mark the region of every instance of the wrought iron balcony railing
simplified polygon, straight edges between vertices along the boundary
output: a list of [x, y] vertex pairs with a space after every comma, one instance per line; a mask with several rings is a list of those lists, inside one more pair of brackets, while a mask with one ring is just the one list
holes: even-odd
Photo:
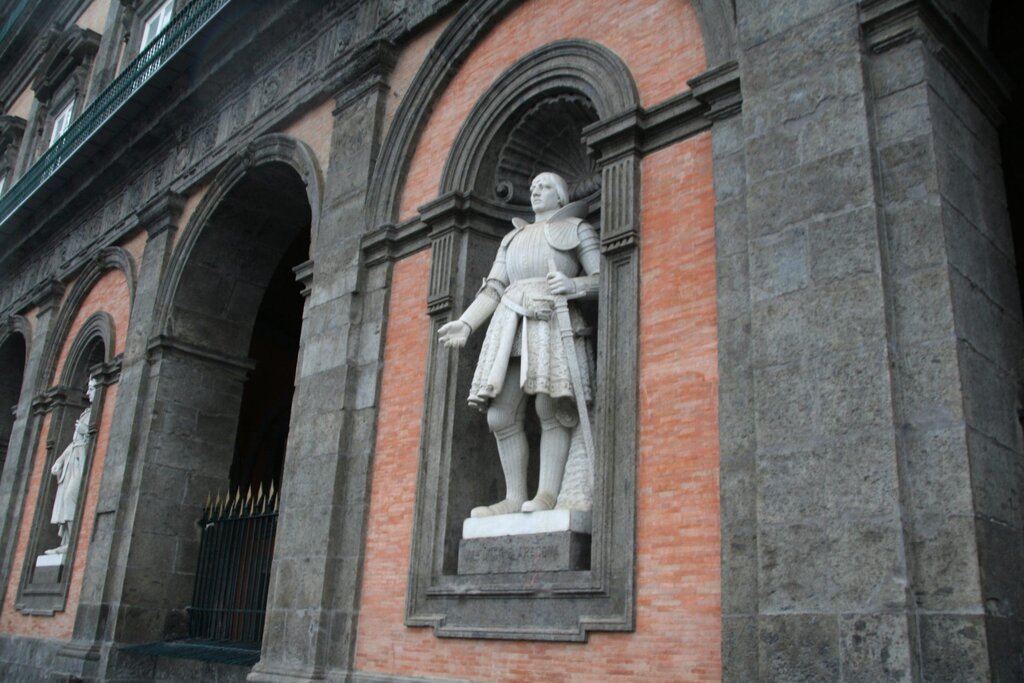
[[0, 199], [0, 226], [34, 193], [68, 161], [97, 131], [103, 127], [155, 73], [231, 1], [229, 0], [193, 0], [174, 17], [162, 33], [133, 60], [72, 124], [69, 128]]

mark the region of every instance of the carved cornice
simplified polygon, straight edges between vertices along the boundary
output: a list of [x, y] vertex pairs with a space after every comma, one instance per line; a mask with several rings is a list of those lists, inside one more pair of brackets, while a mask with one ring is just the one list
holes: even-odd
[[51, 412], [58, 407], [70, 404], [69, 398], [76, 390], [70, 387], [59, 385], [54, 385], [39, 393], [33, 398], [31, 406], [32, 413], [36, 415], [43, 415]]
[[360, 241], [365, 265], [370, 267], [391, 261], [399, 260], [429, 246], [431, 227], [417, 216], [399, 225], [386, 224], [366, 234]]
[[25, 119], [11, 115], [2, 115], [0, 118], [0, 152], [9, 147], [17, 147], [22, 139], [27, 123]]
[[932, 0], [862, 0], [859, 9], [862, 34], [865, 45], [875, 54], [881, 54], [900, 45], [917, 40], [922, 41], [996, 126], [1002, 122], [1001, 108], [1009, 98], [1011, 90], [1010, 80], [1005, 72], [988, 50], [980, 44], [957, 19], [949, 16]]
[[123, 354], [120, 354], [109, 361], [100, 364], [89, 369], [89, 373], [90, 377], [95, 379], [99, 385], [108, 386], [116, 383], [119, 381], [123, 364]]
[[255, 362], [251, 359], [228, 355], [221, 352], [178, 339], [169, 335], [156, 335], [150, 339], [147, 349], [147, 360], [151, 363], [157, 362], [165, 355], [176, 355], [191, 358], [217, 367], [240, 381], [244, 381], [248, 377], [248, 373], [255, 367]]
[[51, 98], [57, 88], [80, 66], [87, 65], [98, 50], [101, 36], [97, 33], [88, 29], [73, 26], [56, 39], [47, 51], [35, 76], [32, 87], [38, 99], [45, 102]]
[[393, 43], [386, 39], [372, 39], [357, 45], [328, 64], [323, 79], [323, 90], [335, 98], [336, 104], [335, 115], [362, 98], [372, 89], [387, 89], [387, 77], [397, 60], [397, 51]]
[[185, 200], [183, 196], [171, 190], [167, 190], [159, 194], [136, 212], [136, 216], [139, 223], [147, 232], [150, 239], [168, 230], [173, 230], [177, 228], [177, 223], [183, 211]]
[[734, 61], [712, 69], [689, 80], [690, 90], [682, 93], [650, 107], [624, 111], [586, 127], [583, 131], [583, 138], [589, 150], [605, 165], [635, 154], [645, 155], [685, 139], [710, 128], [715, 121], [723, 120], [740, 112], [742, 103], [738, 65]]
[[49, 279], [40, 283], [34, 288], [29, 297], [31, 305], [35, 306], [38, 310], [38, 314], [42, 314], [48, 312], [60, 303], [66, 288], [62, 282], [54, 279]]
[[304, 297], [308, 297], [312, 290], [312, 285], [314, 273], [314, 260], [307, 260], [292, 268], [296, 281], [302, 286], [301, 295]]

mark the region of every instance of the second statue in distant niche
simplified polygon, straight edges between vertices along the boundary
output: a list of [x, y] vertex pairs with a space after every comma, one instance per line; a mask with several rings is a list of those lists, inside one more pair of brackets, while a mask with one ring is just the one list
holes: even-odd
[[[51, 523], [58, 526], [60, 543], [57, 547], [46, 550], [45, 555], [66, 554], [70, 543], [71, 530], [75, 519], [90, 439], [91, 406], [85, 408], [75, 423], [74, 432], [71, 441], [51, 467], [51, 474], [57, 478], [57, 486], [51, 518]], [[85, 395], [91, 404], [95, 398], [97, 383], [95, 378], [90, 378]]]
[[[449, 348], [459, 348], [490, 319], [470, 390], [469, 403], [486, 412], [489, 428], [495, 437], [506, 485], [506, 499], [471, 510], [472, 517], [558, 509], [590, 510], [593, 473], [593, 449], [588, 408], [593, 396], [594, 360], [587, 323], [572, 301], [598, 294], [600, 257], [598, 234], [585, 219], [585, 202], [570, 203], [566, 180], [553, 173], [541, 173], [531, 182], [530, 197], [535, 216], [533, 224], [513, 218], [514, 229], [502, 240], [492, 267], [475, 300], [459, 318], [440, 327], [439, 340]], [[541, 425], [539, 486], [535, 496], [528, 500], [526, 478], [529, 451], [524, 422], [530, 395]]]

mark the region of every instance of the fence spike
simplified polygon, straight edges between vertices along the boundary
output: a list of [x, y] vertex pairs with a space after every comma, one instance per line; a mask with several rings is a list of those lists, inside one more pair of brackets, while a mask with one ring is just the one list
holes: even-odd
[[270, 483], [268, 495], [269, 498], [273, 498], [275, 494], [275, 482], [272, 480]]
[[262, 482], [260, 482], [258, 487], [257, 494], [257, 502], [258, 502], [264, 498], [264, 494]]

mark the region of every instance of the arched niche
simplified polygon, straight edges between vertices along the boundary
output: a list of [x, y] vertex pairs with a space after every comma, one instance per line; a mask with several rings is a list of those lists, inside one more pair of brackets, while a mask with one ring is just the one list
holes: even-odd
[[[297, 274], [307, 272], [320, 214], [322, 183], [315, 158], [307, 145], [283, 135], [268, 135], [251, 144], [222, 168], [181, 235], [158, 294], [157, 332], [149, 342], [153, 406], [147, 440], [141, 451], [140, 503], [135, 518], [126, 579], [127, 604], [139, 614], [120, 625], [126, 643], [184, 636], [189, 626], [185, 608], [191, 603], [199, 549], [198, 521], [209, 496], [268, 487], [272, 480], [279, 490], [305, 300]], [[165, 579], [158, 590], [144, 590], [155, 573]], [[169, 561], [154, 570], [150, 557], [155, 551]]]
[[[95, 454], [98, 428], [104, 408], [105, 387], [117, 380], [120, 365], [113, 355], [115, 344], [115, 323], [110, 314], [102, 311], [90, 315], [78, 328], [73, 339], [66, 348], [59, 378], [36, 402], [36, 412], [47, 417], [42, 435], [44, 447], [40, 452], [45, 457], [41, 477], [36, 486], [35, 509], [25, 557], [16, 605], [21, 611], [31, 614], [51, 614], [65, 609], [81, 532], [91, 471]], [[66, 477], [78, 479], [78, 486], [59, 481], [50, 471], [72, 442], [79, 420], [87, 431], [88, 437], [77, 473]], [[53, 554], [46, 552], [62, 545], [57, 526], [51, 522], [57, 496], [63, 496], [65, 510], [73, 510], [68, 526], [67, 546], [65, 552]], [[91, 380], [95, 380], [95, 392], [91, 403], [85, 395]], [[78, 493], [70, 497], [62, 492], [72, 485]]]
[[[559, 40], [528, 53], [503, 72], [479, 98], [456, 136], [441, 176], [441, 196], [421, 209], [420, 218], [429, 227], [432, 247], [431, 284], [426, 305], [432, 320], [424, 403], [425, 408], [407, 603], [407, 625], [432, 626], [438, 635], [551, 640], [585, 640], [591, 630], [633, 630], [633, 598], [635, 503], [637, 363], [639, 153], [631, 149], [610, 158], [594, 159], [585, 145], [584, 131], [640, 107], [637, 88], [624, 61], [602, 45], [584, 40]], [[589, 310], [590, 323], [597, 331], [597, 384], [593, 415], [595, 428], [593, 527], [586, 559], [575, 570], [553, 571], [541, 568], [484, 574], [460, 574], [458, 569], [462, 524], [473, 507], [500, 499], [504, 489], [494, 442], [481, 415], [465, 404], [482, 335], [474, 335], [466, 348], [456, 355], [434, 342], [438, 327], [457, 317], [473, 299], [514, 216], [529, 217], [528, 186], [535, 172], [555, 169], [567, 177], [574, 199], [589, 199], [589, 222], [602, 228], [602, 286], [596, 310]]]

